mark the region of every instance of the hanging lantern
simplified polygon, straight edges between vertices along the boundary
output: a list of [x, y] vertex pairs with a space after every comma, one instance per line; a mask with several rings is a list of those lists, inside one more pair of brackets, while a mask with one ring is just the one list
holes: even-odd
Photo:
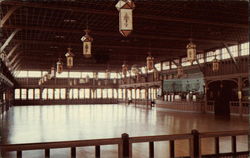
[[180, 77], [183, 75], [183, 68], [180, 66], [178, 66], [177, 69], [177, 76]]
[[214, 72], [219, 70], [219, 62], [216, 58], [216, 55], [214, 59], [212, 62], [212, 69]]
[[63, 59], [59, 58], [58, 57], [57, 68], [57, 73], [60, 73], [58, 74], [62, 73], [63, 69], [63, 64], [61, 60]]
[[122, 73], [124, 76], [125, 77], [126, 77], [128, 69], [128, 67], [125, 63], [124, 61], [124, 64], [122, 66]]
[[119, 30], [122, 35], [126, 37], [132, 32], [133, 28], [133, 10], [135, 7], [135, 5], [133, 1], [131, 0], [119, 0], [117, 4], [116, 3], [116, 7], [119, 12]]
[[153, 75], [155, 80], [159, 79], [158, 78], [158, 72], [154, 67], [153, 71]]
[[55, 69], [53, 65], [51, 68], [51, 72], [50, 75], [52, 79], [55, 75]]
[[196, 46], [192, 41], [191, 39], [190, 42], [187, 46], [186, 49], [187, 47], [187, 56], [188, 62], [189, 60], [192, 64], [196, 59]]
[[93, 79], [98, 80], [98, 73], [97, 72], [93, 72]]
[[38, 83], [39, 86], [42, 84], [41, 79], [40, 79]]
[[86, 34], [81, 38], [81, 39], [83, 43], [83, 54], [86, 58], [90, 58], [91, 56], [91, 46], [93, 39], [90, 35], [89, 37], [89, 32], [91, 31], [87, 29], [85, 30], [84, 30]]
[[106, 79], [110, 79], [110, 72], [108, 68], [106, 71]]
[[68, 68], [72, 68], [73, 66], [73, 59], [74, 55], [71, 51], [71, 48], [68, 48], [68, 52], [65, 54], [67, 62], [67, 66]]
[[139, 73], [139, 69], [137, 65], [132, 65], [131, 70], [135, 75], [138, 75]]
[[238, 94], [238, 99], [241, 100], [242, 98], [242, 93], [239, 89]]
[[154, 59], [149, 52], [149, 56], [146, 58], [147, 62], [146, 60], [147, 66], [147, 70], [149, 71], [153, 69], [154, 69]]

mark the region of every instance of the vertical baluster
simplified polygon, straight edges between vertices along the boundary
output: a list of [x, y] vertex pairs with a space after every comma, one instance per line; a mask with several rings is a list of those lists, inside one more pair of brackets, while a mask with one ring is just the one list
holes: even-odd
[[152, 158], [154, 157], [154, 142], [149, 142], [149, 157]]
[[123, 153], [120, 154], [123, 155], [120, 157], [124, 158], [128, 158], [132, 157], [132, 145], [129, 141], [129, 135], [127, 133], [123, 133], [122, 136], [122, 142], [123, 140], [122, 145], [123, 146], [119, 149], [122, 149], [119, 151]]
[[71, 150], [71, 158], [76, 158], [76, 147], [72, 147]]
[[17, 151], [17, 158], [22, 158], [22, 151]]
[[50, 158], [50, 149], [45, 149], [45, 158]]
[[169, 144], [170, 158], [175, 158], [175, 149], [174, 140], [170, 140], [169, 143]]
[[201, 158], [201, 149], [200, 142], [200, 138], [199, 134], [200, 135], [198, 130], [192, 130], [191, 133], [193, 135], [192, 146], [191, 148], [192, 150], [190, 154], [192, 155], [192, 158]]
[[98, 145], [99, 146], [95, 146], [95, 156], [96, 158], [100, 158], [100, 146]]
[[215, 137], [215, 152], [216, 156], [219, 156], [220, 151], [219, 148], [219, 137]]
[[232, 136], [232, 151], [233, 155], [236, 155], [237, 151], [236, 142], [236, 136]]

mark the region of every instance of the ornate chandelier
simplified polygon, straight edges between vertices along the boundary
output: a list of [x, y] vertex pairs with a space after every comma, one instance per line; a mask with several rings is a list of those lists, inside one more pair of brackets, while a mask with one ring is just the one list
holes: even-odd
[[91, 47], [93, 39], [90, 35], [89, 36], [90, 31], [91, 30], [88, 29], [84, 30], [86, 34], [81, 38], [81, 39], [83, 43], [83, 54], [86, 58], [90, 58], [91, 56]]
[[65, 54], [67, 62], [67, 66], [68, 68], [72, 68], [73, 66], [73, 59], [74, 55], [71, 51], [71, 48], [68, 48], [68, 52]]
[[62, 73], [63, 69], [63, 64], [61, 60], [63, 59], [59, 58], [58, 57], [57, 68], [57, 72], [58, 74]]
[[117, 4], [116, 3], [116, 7], [119, 12], [119, 30], [122, 35], [126, 37], [132, 32], [133, 28], [133, 10], [135, 7], [135, 5], [133, 1], [131, 0], [119, 0]]
[[190, 39], [190, 43], [188, 44], [186, 48], [187, 48], [187, 58], [189, 62], [190, 60], [191, 64], [196, 60], [196, 46], [192, 41], [192, 39]]

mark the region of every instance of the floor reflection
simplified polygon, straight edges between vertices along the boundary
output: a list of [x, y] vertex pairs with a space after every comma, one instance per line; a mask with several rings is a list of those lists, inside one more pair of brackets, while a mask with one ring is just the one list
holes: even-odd
[[[43, 142], [57, 141], [78, 140], [120, 137], [122, 133], [127, 133], [131, 136], [136, 136], [159, 135], [168, 134], [189, 133], [192, 129], [196, 129], [202, 132], [235, 130], [248, 129], [248, 118], [233, 117], [229, 120], [219, 119], [215, 119], [212, 114], [197, 114], [185, 112], [178, 112], [162, 110], [150, 109], [139, 107], [119, 105], [57, 105], [55, 106], [22, 106], [12, 108], [3, 118], [2, 142], [5, 144]], [[133, 145], [133, 153], [134, 157], [148, 157], [148, 143], [142, 143]], [[162, 157], [162, 155], [168, 155], [168, 142], [160, 142], [155, 144], [156, 157]], [[176, 142], [176, 152], [178, 156], [188, 155], [188, 142], [184, 140]], [[106, 146], [101, 148], [103, 157], [117, 157], [117, 146]], [[202, 142], [202, 153], [214, 153], [213, 140], [205, 138]], [[51, 151], [51, 157], [55, 158], [70, 157], [70, 149], [57, 149]], [[78, 155], [85, 157], [94, 157], [94, 147], [77, 148]], [[26, 151], [23, 156], [26, 158], [37, 158], [44, 157], [43, 151]], [[221, 151], [226, 152], [231, 150], [230, 138], [221, 138]], [[247, 137], [238, 137], [238, 150], [247, 150]], [[10, 158], [15, 157], [15, 153], [11, 153], [5, 156]]]

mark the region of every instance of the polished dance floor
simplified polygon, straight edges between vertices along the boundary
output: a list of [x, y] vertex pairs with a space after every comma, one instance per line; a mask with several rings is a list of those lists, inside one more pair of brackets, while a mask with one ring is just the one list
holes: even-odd
[[[248, 118], [232, 117], [228, 120], [217, 118], [215, 119], [213, 114], [202, 114], [183, 112], [176, 112], [164, 110], [148, 109], [141, 107], [134, 107], [134, 105], [127, 106], [126, 105], [61, 105], [39, 106], [26, 106], [14, 107], [2, 118], [2, 143], [6, 144], [29, 143], [40, 142], [63, 141], [93, 139], [121, 137], [121, 133], [127, 133], [131, 136], [145, 136], [154, 135], [175, 134], [190, 133], [191, 129], [196, 129], [202, 132], [238, 130], [248, 129]], [[148, 157], [148, 143], [133, 144], [133, 157], [138, 158], [144, 158]], [[159, 158], [168, 157], [168, 142], [160, 142], [155, 144], [155, 157]], [[117, 146], [101, 146], [101, 156], [107, 158], [113, 158], [117, 157]], [[188, 155], [188, 141], [177, 141], [175, 145], [176, 156], [183, 156]], [[70, 148], [66, 149], [51, 149], [51, 158], [70, 158]], [[77, 149], [77, 157], [94, 157], [94, 147], [82, 147]], [[208, 154], [214, 152], [213, 140], [207, 139], [202, 141], [202, 154]], [[23, 151], [23, 158], [44, 158], [44, 151]], [[230, 138], [225, 137], [220, 139], [221, 152], [231, 152]], [[247, 141], [247, 137], [237, 137], [238, 150], [243, 151], [248, 149]], [[10, 153], [5, 156], [7, 158], [14, 158], [16, 153]]]

